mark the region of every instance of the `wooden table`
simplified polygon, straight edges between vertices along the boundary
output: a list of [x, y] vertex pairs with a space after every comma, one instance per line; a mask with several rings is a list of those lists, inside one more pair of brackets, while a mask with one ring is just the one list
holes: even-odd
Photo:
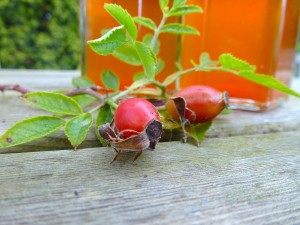
[[[1, 150], [0, 159], [0, 224], [180, 224], [300, 224], [300, 99], [291, 98], [282, 107], [263, 113], [256, 113], [235, 111], [232, 115], [218, 117], [202, 145], [198, 147], [178, 142], [161, 142], [154, 152], [147, 152], [134, 163], [131, 162], [133, 155], [124, 153], [118, 161], [110, 165], [114, 153], [111, 148], [100, 147], [92, 132], [88, 134], [87, 140], [78, 151], [72, 150], [62, 132], [45, 139], [22, 146]], [[48, 72], [40, 71], [19, 72], [0, 70], [0, 83], [18, 83], [34, 90], [44, 89], [70, 88], [70, 80], [79, 72], [61, 71]], [[8, 92], [0, 96], [0, 134], [17, 121], [42, 113], [18, 99], [16, 92]], [[300, 80], [295, 80], [293, 84], [295, 89], [300, 90]]]

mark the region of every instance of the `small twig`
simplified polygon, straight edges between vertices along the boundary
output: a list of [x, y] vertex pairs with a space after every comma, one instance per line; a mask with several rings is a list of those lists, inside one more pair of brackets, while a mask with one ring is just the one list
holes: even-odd
[[101, 101], [104, 101], [105, 97], [96, 91], [104, 90], [104, 88], [99, 86], [97, 86], [95, 85], [88, 88], [78, 88], [73, 90], [66, 93], [65, 94], [65, 95], [70, 96], [74, 96], [82, 94], [87, 94], [92, 96]]
[[6, 84], [4, 85], [0, 85], [0, 91], [3, 92], [9, 90], [10, 90], [16, 91], [22, 94], [23, 95], [27, 93], [32, 92], [30, 90], [19, 85], [10, 85]]

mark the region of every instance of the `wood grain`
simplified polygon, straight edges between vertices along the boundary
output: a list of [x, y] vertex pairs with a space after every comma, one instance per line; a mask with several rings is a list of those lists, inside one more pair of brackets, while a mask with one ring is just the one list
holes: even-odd
[[[293, 131], [300, 130], [300, 99], [290, 98], [290, 100], [284, 103], [282, 106], [264, 113], [238, 111], [234, 111], [233, 114], [220, 116], [216, 119], [207, 134], [207, 138], [216, 137], [222, 137], [249, 134], [258, 134], [278, 132]], [[4, 133], [7, 129], [20, 120], [30, 117], [41, 115], [50, 115], [49, 113], [35, 108], [22, 100], [20, 97], [9, 95], [0, 96], [0, 135]], [[0, 149], [0, 153], [7, 153], [25, 151], [58, 150], [56, 149], [68, 149], [72, 148], [62, 130], [46, 138], [41, 140], [26, 144], [20, 148], [19, 146], [10, 148]], [[89, 132], [85, 142], [78, 148], [96, 147], [101, 145], [94, 134], [94, 127], [92, 127]], [[165, 131], [161, 141], [180, 140], [180, 135], [177, 133], [172, 133]], [[44, 145], [44, 149], [40, 147]]]
[[97, 148], [74, 151], [65, 150], [61, 151], [37, 152], [10, 154], [0, 155], [0, 224], [129, 224], [300, 224], [300, 131], [294, 132], [271, 133], [260, 135], [251, 135], [206, 139], [200, 148], [191, 145], [171, 142], [167, 143], [160, 143], [155, 152], [147, 152], [140, 157], [136, 163], [132, 163], [133, 154], [123, 154], [118, 162], [110, 164], [114, 154], [113, 150], [108, 148]]

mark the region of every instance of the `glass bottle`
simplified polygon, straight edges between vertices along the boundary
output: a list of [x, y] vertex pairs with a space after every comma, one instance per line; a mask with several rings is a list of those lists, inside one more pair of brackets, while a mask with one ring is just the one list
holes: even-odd
[[[203, 52], [208, 52], [212, 59], [218, 59], [219, 55], [223, 53], [231, 53], [235, 56], [245, 60], [252, 64], [257, 66], [256, 72], [273, 76], [288, 84], [291, 79], [291, 66], [293, 61], [299, 18], [299, 0], [208, 0], [189, 0], [189, 4], [197, 4], [203, 7], [204, 13], [201, 15], [189, 15], [184, 18], [184, 23], [189, 24], [199, 29], [201, 34], [199, 37], [193, 36], [182, 36], [181, 61], [184, 68], [189, 68], [191, 59], [198, 61], [199, 55]], [[193, 84], [200, 84], [212, 86], [221, 91], [227, 90], [231, 98], [231, 106], [234, 108], [258, 111], [263, 111], [278, 105], [286, 96], [262, 86], [228, 73], [222, 72], [198, 72], [182, 77], [181, 82], [181, 88]]]
[[[111, 28], [119, 24], [107, 13], [103, 7], [105, 3], [112, 3], [120, 5], [125, 9], [133, 16], [137, 16], [150, 17], [157, 24], [159, 23], [162, 17], [162, 13], [159, 6], [159, 1], [155, 0], [80, 0], [81, 33], [82, 57], [81, 61], [82, 67], [82, 75], [85, 75], [93, 80], [98, 84], [101, 85], [100, 76], [101, 72], [106, 69], [110, 69], [120, 77], [120, 85], [122, 89], [132, 83], [134, 74], [143, 70], [141, 66], [135, 66], [129, 65], [111, 56], [101, 56], [92, 51], [90, 47], [86, 43], [87, 41], [99, 38], [102, 30]], [[175, 71], [176, 51], [177, 36], [170, 34], [161, 34], [160, 39], [160, 49], [159, 56], [166, 62], [163, 71], [156, 78], [161, 81], [168, 75]], [[138, 25], [138, 36], [141, 37], [148, 33], [154, 34], [153, 32], [147, 28]]]

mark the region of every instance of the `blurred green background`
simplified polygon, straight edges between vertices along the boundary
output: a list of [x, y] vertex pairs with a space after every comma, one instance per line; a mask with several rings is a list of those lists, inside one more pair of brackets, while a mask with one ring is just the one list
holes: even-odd
[[80, 51], [79, 44], [78, 19], [79, 0], [0, 0], [0, 62], [1, 68], [51, 69], [79, 69], [79, 57]]

